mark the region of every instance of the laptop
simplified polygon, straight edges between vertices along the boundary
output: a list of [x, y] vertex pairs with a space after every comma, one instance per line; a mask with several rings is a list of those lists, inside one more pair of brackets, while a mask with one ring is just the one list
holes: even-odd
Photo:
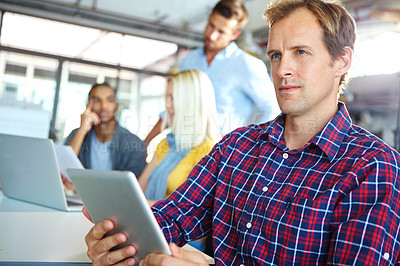
[[4, 134], [0, 134], [0, 176], [1, 188], [5, 196], [10, 198], [28, 202], [64, 211], [81, 211], [82, 207], [82, 202], [77, 194], [67, 197], [65, 194], [56, 157], [53, 141], [49, 139], [45, 139]]

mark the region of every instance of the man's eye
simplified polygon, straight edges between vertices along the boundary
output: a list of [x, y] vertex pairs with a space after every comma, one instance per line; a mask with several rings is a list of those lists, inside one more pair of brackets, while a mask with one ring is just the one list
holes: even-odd
[[277, 54], [272, 54], [271, 57], [271, 59], [278, 59], [282, 56], [280, 54], [276, 53]]
[[307, 53], [303, 50], [298, 50], [298, 54], [305, 54]]

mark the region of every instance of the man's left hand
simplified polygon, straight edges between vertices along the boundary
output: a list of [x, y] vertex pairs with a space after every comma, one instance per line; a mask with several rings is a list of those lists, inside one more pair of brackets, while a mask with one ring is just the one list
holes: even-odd
[[186, 250], [179, 247], [172, 243], [169, 245], [172, 255], [172, 256], [161, 254], [150, 254], [144, 259], [140, 262], [140, 266], [153, 266], [160, 265], [169, 266], [167, 265], [176, 266], [209, 266], [201, 252], [191, 251]]

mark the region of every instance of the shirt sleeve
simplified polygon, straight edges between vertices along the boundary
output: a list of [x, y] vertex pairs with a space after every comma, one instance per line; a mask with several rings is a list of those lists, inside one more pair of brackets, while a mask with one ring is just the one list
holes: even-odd
[[[194, 148], [193, 153], [191, 160], [197, 163], [198, 162], [200, 161], [202, 157], [206, 156], [212, 149], [215, 143], [213, 140], [209, 139], [207, 139], [201, 144], [197, 147]], [[189, 154], [191, 154], [190, 152]]]
[[69, 145], [69, 144], [74, 136], [77, 130], [78, 129], [74, 129], [67, 137], [64, 142], [64, 145]]
[[153, 212], [168, 242], [173, 242], [181, 246], [190, 241], [201, 238], [209, 234], [211, 230], [214, 200], [216, 182], [219, 171], [219, 165], [220, 159], [223, 153], [222, 150], [225, 144], [221, 141], [220, 143], [216, 144], [209, 154], [202, 158], [198, 164], [193, 168], [186, 181], [165, 200], [157, 202], [153, 207]]
[[198, 162], [211, 151], [214, 143], [211, 139], [203, 141], [203, 143], [196, 147], [191, 150], [178, 164], [170, 173], [168, 178], [167, 187], [167, 191], [166, 196], [168, 196], [174, 192], [179, 186], [185, 182], [187, 178], [191, 171]]
[[400, 220], [399, 216], [400, 212], [399, 187], [399, 161], [397, 156], [392, 151], [392, 155], [389, 153], [382, 153], [366, 164], [355, 165], [354, 174], [353, 190], [349, 187], [348, 191], [343, 191], [344, 196], [342, 200], [338, 203], [333, 215], [333, 227], [331, 228], [332, 234], [328, 258], [328, 264], [341, 265], [350, 265], [357, 261], [357, 264], [374, 265], [394, 265], [398, 259], [400, 247]]
[[278, 105], [274, 88], [265, 65], [261, 60], [255, 59], [254, 62], [248, 62], [249, 77], [248, 82], [244, 89], [247, 96], [251, 99], [254, 104], [255, 108], [252, 114], [251, 121], [248, 121], [248, 123], [260, 123], [269, 121], [273, 119], [280, 113], [280, 109]]
[[[179, 66], [179, 71], [182, 71], [187, 70], [191, 68], [193, 68], [194, 63], [192, 62], [191, 57], [193, 57], [193, 52], [194, 54], [195, 50], [192, 50], [183, 58]], [[193, 67], [190, 67], [191, 66]]]

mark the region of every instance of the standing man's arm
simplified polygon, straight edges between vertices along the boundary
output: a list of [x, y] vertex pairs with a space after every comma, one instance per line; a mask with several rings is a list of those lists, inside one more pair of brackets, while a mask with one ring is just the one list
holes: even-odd
[[251, 62], [248, 67], [249, 67], [248, 82], [245, 88], [245, 92], [252, 101], [256, 107], [256, 112], [252, 114], [252, 121], [246, 121], [249, 123], [261, 123], [269, 121], [273, 119], [281, 112], [277, 101], [273, 83], [272, 83], [265, 65], [261, 60], [253, 60], [256, 62]]
[[87, 133], [89, 132], [93, 125], [96, 125], [100, 123], [100, 119], [96, 113], [92, 112], [92, 107], [93, 103], [90, 99], [89, 102], [85, 110], [81, 115], [81, 122], [80, 126], [76, 131], [74, 135], [70, 141], [67, 140], [67, 145], [71, 146], [75, 154], [78, 156], [81, 147], [84, 139]]

